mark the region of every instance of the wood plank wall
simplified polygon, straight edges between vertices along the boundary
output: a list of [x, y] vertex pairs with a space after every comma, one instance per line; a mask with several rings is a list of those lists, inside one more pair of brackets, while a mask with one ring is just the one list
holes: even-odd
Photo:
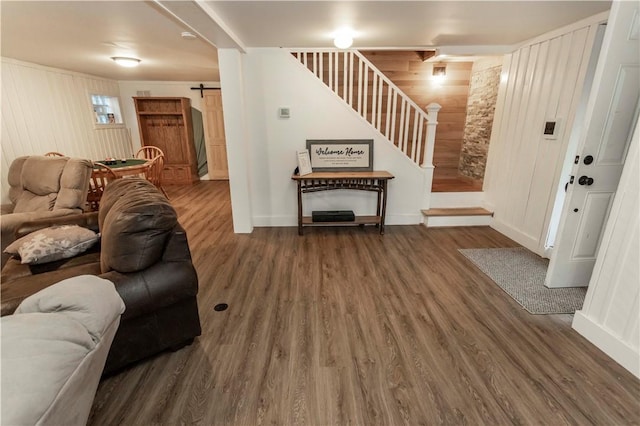
[[[503, 72], [508, 76], [499, 90], [484, 182], [485, 202], [494, 212], [493, 227], [539, 255], [545, 255], [545, 244], [556, 193], [558, 189], [576, 112], [581, 99], [584, 81], [599, 24], [595, 17], [593, 21], [569, 28], [562, 34], [544, 35], [506, 56]], [[558, 139], [546, 139], [542, 131], [546, 120], [556, 117], [562, 120]]]
[[[90, 93], [112, 96], [119, 96], [119, 89], [116, 81], [38, 65], [2, 57], [2, 109], [1, 116], [2, 128], [1, 160], [2, 182], [6, 182], [8, 169], [12, 161], [17, 157], [25, 155], [41, 155], [50, 151], [57, 151], [69, 156], [96, 159], [112, 156], [118, 158], [132, 154], [128, 128], [124, 127], [95, 129]], [[2, 185], [2, 201], [7, 202], [7, 187]]]
[[435, 177], [454, 177], [458, 175], [458, 167], [465, 125], [467, 100], [473, 62], [452, 62], [446, 64], [447, 70], [446, 79], [440, 84], [434, 83], [432, 72], [433, 63], [421, 61], [417, 51], [360, 51], [368, 59], [408, 96], [421, 107], [426, 107], [429, 103], [436, 102], [442, 106], [438, 118], [438, 123], [434, 153]]

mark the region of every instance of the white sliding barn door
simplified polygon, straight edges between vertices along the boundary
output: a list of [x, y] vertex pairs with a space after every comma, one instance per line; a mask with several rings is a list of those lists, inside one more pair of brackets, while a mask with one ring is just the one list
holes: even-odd
[[638, 102], [640, 98], [640, 46], [638, 38], [639, 24], [638, 2], [614, 2], [594, 80], [593, 88], [585, 117], [585, 128], [578, 152], [579, 158], [572, 171], [573, 184], [569, 186], [560, 221], [559, 232], [553, 251], [545, 283], [549, 287], [566, 287], [587, 286], [596, 260], [596, 256], [604, 228], [618, 184], [638, 115]]

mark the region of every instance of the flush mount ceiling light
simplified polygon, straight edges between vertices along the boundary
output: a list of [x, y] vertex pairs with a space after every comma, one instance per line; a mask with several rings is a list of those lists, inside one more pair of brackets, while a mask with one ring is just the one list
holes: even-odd
[[344, 28], [339, 30], [334, 33], [334, 45], [338, 48], [343, 49], [347, 49], [352, 45], [353, 41], [353, 30], [346, 28]]
[[184, 39], [189, 40], [193, 40], [197, 38], [197, 36], [191, 32], [189, 31], [183, 31], [185, 32], [181, 32], [181, 37]]
[[111, 59], [115, 61], [118, 65], [125, 67], [134, 67], [138, 66], [141, 61], [140, 59], [127, 57], [112, 57]]

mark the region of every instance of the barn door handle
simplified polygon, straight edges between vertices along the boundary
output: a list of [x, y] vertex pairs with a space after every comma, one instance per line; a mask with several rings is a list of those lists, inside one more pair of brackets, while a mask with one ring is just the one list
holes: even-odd
[[585, 185], [589, 186], [593, 184], [594, 183], [594, 179], [590, 177], [583, 175], [578, 180], [579, 185]]

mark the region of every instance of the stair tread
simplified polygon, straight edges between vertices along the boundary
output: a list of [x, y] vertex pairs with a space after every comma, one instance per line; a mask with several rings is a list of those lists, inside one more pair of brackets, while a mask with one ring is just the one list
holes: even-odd
[[424, 216], [470, 216], [472, 215], [477, 216], [492, 216], [493, 212], [487, 210], [481, 207], [467, 207], [465, 208], [435, 208], [423, 210], [421, 210]]

